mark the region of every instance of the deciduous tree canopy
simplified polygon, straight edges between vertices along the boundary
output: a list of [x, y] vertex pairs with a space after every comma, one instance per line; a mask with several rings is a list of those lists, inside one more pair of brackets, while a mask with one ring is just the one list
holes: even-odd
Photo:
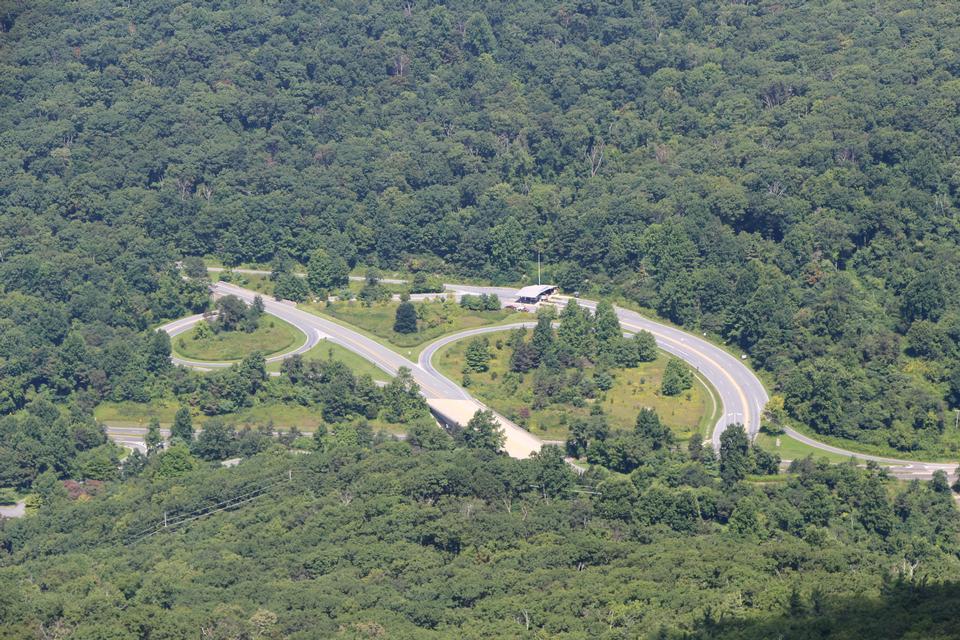
[[[794, 461], [793, 476], [763, 485], [780, 461], [753, 446], [739, 427], [724, 434], [719, 459], [699, 440], [682, 452], [655, 415], [641, 414], [635, 431], [611, 433], [600, 414], [573, 423], [565, 452], [586, 458], [592, 468], [579, 480], [553, 445], [524, 462], [500, 456], [486, 416], [460, 443], [437, 431], [408, 369], [381, 388], [335, 361], [291, 359], [273, 379], [258, 353], [229, 369], [201, 375], [170, 367], [170, 340], [153, 330], [165, 320], [209, 310], [209, 284], [201, 258], [272, 265], [275, 296], [297, 301], [344, 284], [347, 268], [371, 267], [361, 301], [388, 298], [379, 269], [418, 272], [415, 290], [435, 290], [447, 275], [502, 283], [535, 282], [538, 253], [552, 284], [652, 310], [674, 323], [718, 336], [768, 374], [779, 401], [770, 417], [881, 449], [955, 455], [960, 445], [950, 410], [960, 408], [960, 114], [960, 29], [954, 0], [544, 2], [484, 0], [438, 3], [38, 0], [0, 5], [0, 485], [32, 492], [39, 514], [0, 526], [0, 618], [3, 637], [453, 637], [692, 638], [954, 637], [958, 592], [957, 514], [943, 479], [892, 488], [879, 470]], [[531, 375], [539, 395], [584, 403], [610, 382], [610, 370], [655, 357], [652, 335], [623, 339], [606, 304], [594, 315], [570, 303], [556, 332], [545, 314], [530, 337], [512, 339], [511, 376]], [[150, 455], [121, 458], [91, 412], [103, 401], [147, 403], [160, 397], [181, 405], [174, 444], [161, 452], [155, 426]], [[221, 417], [267, 399], [310, 406], [324, 421], [302, 456], [291, 456], [269, 428], [238, 430]], [[130, 544], [129, 538], [169, 514], [192, 514], [263, 484], [284, 477], [267, 498]], [[374, 437], [366, 421], [376, 418], [409, 426], [408, 443]], [[232, 328], [243, 328], [251, 312], [229, 301], [219, 311]], [[416, 309], [405, 301], [397, 330], [417, 332]], [[258, 456], [238, 469], [214, 468], [223, 455]], [[671, 390], [682, 392], [689, 370], [672, 364]], [[487, 309], [500, 303], [491, 296], [466, 298], [464, 305]], [[191, 414], [215, 420], [195, 439]]]
[[[709, 1], [576, 4], [478, 2], [454, 6], [290, 3], [256, 8], [183, 3], [16, 2], [1, 11], [4, 76], [0, 242], [1, 321], [9, 324], [0, 407], [20, 408], [30, 387], [77, 385], [57, 374], [24, 374], [19, 364], [43, 351], [57, 357], [72, 320], [137, 332], [161, 318], [202, 309], [206, 297], [195, 281], [182, 281], [167, 269], [175, 255], [217, 254], [227, 264], [290, 258], [310, 264], [314, 290], [340, 286], [346, 265], [364, 262], [496, 279], [517, 277], [532, 267], [539, 246], [550, 278], [569, 291], [614, 289], [676, 322], [723, 334], [773, 372], [790, 416], [821, 432], [887, 447], [902, 445], [896, 434], [907, 430], [918, 447], [945, 450], [960, 437], [946, 429], [947, 376], [960, 353], [960, 279], [956, 224], [958, 117], [950, 107], [958, 81], [952, 1], [935, 0], [915, 9], [891, 0], [788, 6]], [[277, 295], [298, 301], [307, 297], [306, 284], [288, 274], [277, 281]], [[94, 366], [108, 377], [100, 386], [119, 384], [120, 373]], [[823, 370], [837, 388], [816, 379]], [[839, 402], [843, 413], [820, 409]]]
[[[954, 611], [958, 604], [957, 513], [942, 485], [914, 483], [891, 491], [877, 471], [800, 461], [789, 481], [758, 487], [739, 482], [726, 488], [708, 466], [667, 450], [643, 449], [638, 470], [627, 477], [593, 470], [579, 481], [555, 446], [524, 462], [496, 455], [487, 448], [426, 448], [396, 441], [379, 442], [345, 424], [318, 436], [318, 452], [293, 456], [278, 446], [229, 470], [203, 464], [182, 444], [149, 459], [140, 475], [76, 501], [54, 483], [37, 516], [0, 525], [0, 617], [7, 638], [34, 638], [39, 627], [78, 637], [190, 637], [198, 627], [217, 637], [345, 637], [488, 638], [492, 637], [728, 639], [873, 637], [892, 640], [906, 635], [941, 640], [955, 637]], [[225, 442], [220, 424], [203, 436], [205, 447]], [[218, 513], [216, 505], [235, 500], [252, 501]]]

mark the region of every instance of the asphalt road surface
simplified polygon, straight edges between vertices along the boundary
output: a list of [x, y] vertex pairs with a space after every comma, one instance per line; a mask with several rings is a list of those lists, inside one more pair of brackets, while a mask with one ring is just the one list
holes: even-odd
[[[759, 430], [762, 411], [768, 397], [762, 384], [741, 359], [698, 336], [650, 319], [630, 310], [615, 308], [625, 332], [646, 330], [654, 335], [660, 348], [684, 360], [712, 384], [719, 394], [724, 412], [714, 427], [712, 438], [715, 449], [719, 449], [719, 436], [727, 426], [734, 423], [743, 423], [749, 434], [754, 437]], [[296, 308], [292, 303], [277, 301], [264, 297], [265, 310], [299, 328], [308, 338], [298, 349], [270, 358], [276, 360], [313, 348], [321, 339], [327, 339], [364, 357], [389, 374], [394, 376], [401, 367], [407, 367], [427, 399], [447, 399], [472, 400], [468, 392], [439, 373], [429, 361], [442, 345], [469, 335], [504, 330], [504, 326], [486, 327], [444, 337], [426, 347], [416, 363], [358, 332], [326, 319]], [[874, 460], [889, 468], [895, 476], [910, 478], [928, 478], [936, 470], [954, 471], [957, 463], [933, 463], [902, 460], [854, 453], [815, 440], [789, 429], [788, 435], [815, 448], [865, 460]], [[512, 302], [515, 290], [510, 288], [447, 284], [445, 288], [458, 296], [464, 294], [495, 294], [505, 302]], [[229, 283], [217, 282], [212, 285], [214, 295], [234, 295], [250, 303], [258, 293]], [[164, 327], [175, 334], [185, 330], [200, 319], [195, 316], [170, 323]], [[573, 300], [583, 306], [594, 310], [596, 301], [560, 297], [556, 300], [561, 306]], [[204, 368], [229, 365], [229, 363], [199, 363], [179, 361], [179, 364]], [[270, 273], [261, 271], [235, 269], [239, 273]]]
[[536, 322], [522, 322], [504, 325], [500, 325], [471, 329], [444, 336], [434, 341], [424, 348], [419, 357], [418, 365], [425, 370], [438, 377], [445, 377], [432, 365], [432, 359], [439, 349], [451, 343], [467, 337], [489, 333], [512, 330], [519, 328], [532, 328], [536, 326]]
[[[762, 410], [769, 398], [761, 382], [743, 362], [723, 349], [695, 335], [649, 319], [636, 312], [617, 307], [616, 312], [624, 330], [631, 333], [645, 329], [654, 335], [660, 348], [684, 360], [712, 384], [719, 393], [724, 412], [714, 427], [712, 438], [714, 448], [719, 450], [719, 436], [727, 426], [734, 423], [743, 423], [752, 438], [759, 432]], [[457, 285], [445, 285], [448, 289], [457, 293], [486, 294], [495, 293], [504, 302], [514, 302], [515, 290], [506, 288]], [[573, 298], [557, 297], [556, 301], [560, 306], [575, 300], [580, 306], [595, 310], [597, 301]]]
[[[429, 374], [401, 354], [354, 330], [322, 317], [299, 309], [290, 302], [279, 302], [264, 296], [265, 311], [280, 318], [297, 327], [307, 335], [330, 341], [354, 352], [368, 360], [392, 376], [397, 374], [401, 366], [410, 369], [413, 377], [419, 385], [427, 398], [463, 398], [461, 389], [444, 378], [438, 378]], [[250, 303], [258, 293], [229, 283], [217, 282], [212, 285], [215, 295], [234, 295]]]
[[894, 476], [903, 479], [922, 479], [929, 480], [936, 471], [941, 470], [947, 473], [948, 477], [957, 477], [958, 463], [940, 463], [912, 461], [860, 453], [853, 453], [847, 450], [815, 440], [787, 426], [785, 433], [794, 439], [821, 450], [841, 455], [856, 457], [860, 461], [874, 461], [886, 468]]
[[21, 500], [12, 505], [6, 505], [0, 506], [0, 519], [5, 518], [21, 518], [26, 514], [25, 501]]
[[[308, 336], [307, 342], [297, 350], [276, 356], [272, 359], [281, 359], [310, 348], [324, 338], [362, 356], [392, 376], [402, 367], [408, 368], [428, 402], [435, 411], [449, 405], [432, 401], [458, 400], [470, 404], [465, 411], [471, 415], [475, 411], [486, 407], [474, 399], [458, 385], [432, 370], [425, 369], [396, 352], [352, 329], [316, 315], [300, 310], [290, 303], [263, 298], [265, 311], [280, 318], [297, 327]], [[540, 443], [527, 432], [500, 415], [496, 415], [507, 436], [506, 449], [521, 458], [540, 448]], [[215, 296], [234, 295], [250, 303], [258, 293], [228, 283], [218, 282], [211, 285]], [[173, 331], [182, 331], [197, 321], [194, 317], [170, 323], [161, 328]], [[176, 358], [177, 363], [204, 369], [220, 366], [230, 366], [230, 363], [188, 362]]]

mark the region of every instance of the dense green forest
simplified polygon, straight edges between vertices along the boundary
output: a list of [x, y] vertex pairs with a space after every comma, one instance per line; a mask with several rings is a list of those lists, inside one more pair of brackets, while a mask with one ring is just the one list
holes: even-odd
[[907, 638], [945, 640], [958, 637], [956, 610], [960, 603], [958, 517], [945, 481], [891, 486], [878, 470], [800, 462], [788, 482], [757, 485], [738, 481], [736, 443], [725, 449], [720, 468], [662, 448], [643, 448], [638, 469], [630, 477], [592, 473], [579, 481], [554, 447], [521, 462], [480, 448], [455, 448], [448, 437], [427, 447], [373, 439], [347, 427], [316, 439], [317, 452], [291, 456], [279, 444], [231, 469], [208, 468], [178, 445], [152, 458], [138, 475], [85, 501], [70, 500], [63, 489], [50, 486], [38, 516], [0, 525], [0, 636], [7, 638], [371, 638], [685, 638]]
[[[211, 306], [203, 258], [274, 266], [275, 293], [299, 300], [346, 286], [349, 269], [371, 269], [362, 302], [389, 297], [376, 269], [412, 273], [416, 291], [436, 290], [440, 277], [530, 283], [540, 251], [548, 278], [563, 288], [647, 310], [748, 352], [793, 421], [815, 431], [882, 449], [956, 456], [960, 446], [952, 410], [960, 408], [960, 19], [955, 0], [627, 0], [401, 2], [10, 0], [0, 6], [0, 486], [32, 491], [37, 510], [19, 521], [0, 520], [0, 638], [684, 638], [960, 638], [960, 520], [944, 473], [925, 484], [894, 482], [878, 469], [795, 460], [788, 475], [737, 426], [725, 431], [718, 450], [676, 440], [656, 412], [639, 409], [634, 429], [612, 432], [601, 413], [573, 424], [565, 452], [553, 446], [522, 462], [495, 453], [502, 439], [488, 413], [450, 434], [435, 428], [414, 380], [404, 371], [383, 388], [334, 360], [288, 359], [274, 378], [257, 352], [232, 369], [200, 374], [171, 366], [171, 340], [156, 325]], [[649, 337], [624, 341], [603, 310], [594, 320], [571, 305], [555, 337], [547, 323], [510, 344], [511, 368], [574, 400], [587, 394], [556, 371], [648, 360]], [[179, 404], [171, 446], [160, 447], [159, 423], [150, 424], [147, 455], [122, 456], [92, 416], [98, 403], [162, 399]], [[312, 437], [235, 427], [222, 416], [265, 400], [308, 406], [324, 419]], [[374, 418], [405, 424], [405, 442], [372, 433]], [[237, 330], [255, 329], [254, 310], [229, 302]], [[585, 458], [591, 467], [581, 478], [563, 460], [564, 453]], [[469, 355], [471, 372], [484, 367], [486, 347], [478, 340]], [[669, 393], [683, 388], [688, 371], [673, 363]], [[210, 417], [196, 437], [190, 411]], [[245, 458], [233, 469], [218, 463], [231, 455]]]
[[[318, 249], [347, 262], [511, 281], [521, 279], [540, 247], [550, 276], [566, 289], [618, 295], [678, 323], [711, 331], [747, 350], [772, 377], [791, 417], [819, 432], [901, 451], [957, 452], [960, 441], [950, 408], [960, 408], [960, 256], [958, 241], [960, 30], [955, 3], [949, 0], [532, 2], [220, 2], [186, 3], [157, 0], [128, 4], [93, 1], [5, 3], [0, 8], [0, 336], [0, 410], [22, 408], [36, 390], [117, 395], [138, 358], [131, 335], [157, 320], [202, 308], [205, 300], [168, 271], [175, 257], [214, 254], [228, 264], [296, 260], [306, 264]], [[78, 380], [69, 362], [80, 345], [94, 358], [87, 378]]]

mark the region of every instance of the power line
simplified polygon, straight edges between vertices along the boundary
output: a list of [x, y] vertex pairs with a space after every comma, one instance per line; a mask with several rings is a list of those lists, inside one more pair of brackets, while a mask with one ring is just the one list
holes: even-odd
[[[192, 510], [184, 514], [178, 512], [164, 512], [164, 516], [161, 527], [174, 524], [180, 520], [191, 516], [210, 508], [225, 504], [233, 500], [240, 499], [254, 493], [258, 493], [265, 487], [261, 486], [253, 490], [208, 506]], [[156, 529], [156, 525], [152, 525], [131, 535], [136, 537]], [[271, 483], [268, 487], [276, 483]]]
[[290, 469], [279, 478], [267, 484], [203, 507], [198, 508], [184, 514], [177, 514], [173, 520], [165, 511], [163, 519], [151, 526], [129, 535], [125, 539], [124, 544], [131, 545], [163, 531], [175, 529], [182, 525], [196, 520], [205, 516], [231, 509], [250, 502], [262, 496], [274, 487], [292, 482], [294, 470]]

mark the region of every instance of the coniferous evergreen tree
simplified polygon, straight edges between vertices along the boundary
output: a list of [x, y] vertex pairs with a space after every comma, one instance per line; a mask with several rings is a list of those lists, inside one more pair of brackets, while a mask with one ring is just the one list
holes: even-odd
[[612, 355], [623, 340], [623, 333], [613, 305], [606, 301], [601, 301], [597, 305], [594, 317], [595, 336], [597, 352]]
[[661, 392], [667, 396], [675, 396], [690, 388], [693, 382], [693, 377], [688, 367], [679, 359], [671, 357], [665, 368], [661, 384]]
[[648, 442], [653, 449], [658, 449], [670, 445], [673, 441], [673, 435], [669, 428], [661, 422], [660, 418], [656, 411], [650, 408], [645, 407], [640, 410], [637, 417], [635, 425], [635, 433]]
[[417, 314], [414, 305], [408, 301], [404, 301], [399, 304], [396, 310], [395, 316], [395, 320], [393, 328], [397, 333], [406, 334], [415, 333], [417, 330]]
[[553, 347], [554, 343], [554, 332], [552, 327], [553, 315], [546, 313], [540, 313], [537, 318], [537, 322], [533, 332], [531, 344], [537, 365], [549, 354]]

